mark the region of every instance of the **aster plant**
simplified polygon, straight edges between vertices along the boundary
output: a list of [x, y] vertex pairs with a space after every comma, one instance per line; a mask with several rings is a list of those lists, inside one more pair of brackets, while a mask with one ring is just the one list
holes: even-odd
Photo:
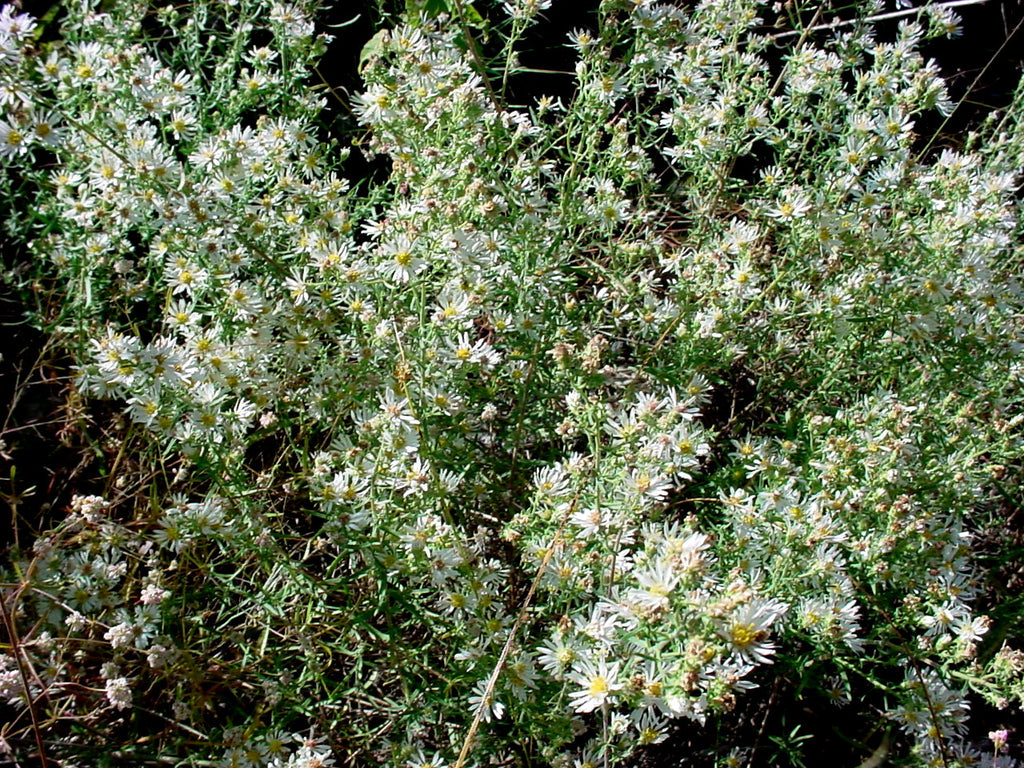
[[[86, 413], [115, 405], [120, 414], [97, 442], [104, 493], [76, 495], [55, 525], [6, 558], [0, 684], [10, 716], [0, 732], [3, 750], [48, 764], [246, 766], [608, 766], [637, 760], [646, 746], [716, 729], [723, 737], [693, 764], [783, 760], [759, 735], [729, 729], [765, 689], [832, 697], [858, 761], [875, 754], [905, 766], [1009, 765], [1006, 737], [985, 745], [968, 729], [971, 702], [1020, 706], [1024, 660], [1013, 632], [977, 610], [985, 582], [975, 550], [1019, 471], [1021, 368], [1019, 174], [1024, 156], [1024, 90], [970, 133], [945, 143], [918, 131], [956, 109], [937, 64], [920, 53], [929, 40], [957, 31], [951, 3], [888, 9], [877, 3], [777, 7], [752, 0], [709, 0], [688, 9], [644, 0], [602, 2], [593, 26], [572, 32], [572, 94], [512, 100], [522, 46], [549, 6], [544, 0], [514, 0], [480, 11], [456, 0], [385, 14], [361, 57], [362, 92], [347, 94], [316, 75], [328, 45], [315, 4], [254, 0], [157, 5], [111, 0], [69, 6], [44, 27], [8, 4], [0, 14], [0, 143], [7, 236], [30, 247], [48, 297], [33, 316], [74, 359], [74, 396]], [[384, 173], [353, 178], [354, 156], [379, 163]]]

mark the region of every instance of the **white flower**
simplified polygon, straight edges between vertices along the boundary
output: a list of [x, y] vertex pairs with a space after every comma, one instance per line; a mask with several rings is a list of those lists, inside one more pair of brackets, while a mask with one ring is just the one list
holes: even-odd
[[15, 13], [20, 5], [11, 3], [0, 9], [0, 35], [20, 43], [29, 39], [36, 27], [36, 20], [28, 14]]
[[602, 659], [597, 664], [589, 663], [582, 663], [579, 670], [569, 678], [581, 688], [569, 695], [574, 711], [582, 713], [591, 712], [612, 700], [618, 691], [622, 689], [622, 684], [617, 681], [619, 670], [619, 661], [609, 663]]
[[107, 699], [114, 708], [118, 710], [123, 710], [131, 706], [132, 700], [132, 695], [128, 680], [127, 678], [119, 677], [120, 678], [108, 679], [105, 686]]
[[641, 589], [630, 590], [629, 595], [630, 599], [643, 607], [656, 610], [669, 607], [669, 596], [678, 584], [679, 580], [678, 574], [674, 573], [672, 567], [665, 563], [660, 563], [636, 574], [636, 579]]
[[521, 652], [518, 656], [507, 664], [505, 671], [509, 683], [517, 697], [524, 698], [526, 689], [536, 688], [538, 678], [533, 661], [528, 653]]
[[447, 764], [440, 753], [435, 752], [429, 760], [421, 749], [416, 749], [416, 756], [406, 762], [407, 768], [444, 768]]
[[424, 269], [426, 262], [413, 253], [413, 243], [409, 238], [402, 236], [383, 248], [383, 253], [388, 259], [379, 267], [385, 275], [400, 283], [408, 283], [410, 279]]
[[788, 610], [788, 605], [775, 600], [754, 599], [736, 609], [721, 625], [718, 631], [719, 635], [729, 643], [732, 653], [742, 661], [753, 664], [770, 664], [776, 651], [775, 647], [768, 639], [770, 626]]
[[123, 622], [110, 628], [104, 635], [104, 638], [110, 642], [113, 649], [118, 649], [127, 647], [131, 644], [135, 634], [135, 630], [132, 625]]
[[35, 141], [43, 145], [52, 147], [60, 144], [65, 133], [64, 129], [57, 126], [58, 117], [52, 112], [34, 112], [29, 119], [32, 125], [32, 135]]
[[28, 139], [24, 131], [16, 126], [11, 124], [4, 120], [0, 120], [0, 157], [5, 157], [12, 158], [25, 152]]
[[149, 647], [147, 654], [147, 662], [150, 667], [154, 669], [161, 669], [176, 656], [174, 649], [170, 649], [162, 645], [156, 644]]
[[577, 661], [580, 653], [578, 647], [573, 642], [567, 642], [561, 633], [557, 633], [542, 646], [538, 655], [538, 660], [543, 668], [558, 680], [562, 679], [563, 673]]
[[507, 14], [512, 18], [526, 20], [534, 18], [541, 12], [550, 8], [551, 0], [505, 0], [503, 6]]
[[926, 636], [936, 636], [952, 630], [955, 624], [962, 622], [968, 617], [962, 607], [952, 603], [948, 603], [935, 608], [932, 614], [921, 617], [921, 623], [926, 629]]
[[169, 597], [171, 592], [155, 584], [148, 584], [142, 591], [140, 601], [145, 605], [157, 605]]
[[375, 85], [368, 91], [358, 96], [354, 109], [355, 113], [362, 123], [367, 124], [378, 122], [384, 122], [395, 117], [397, 113], [394, 107], [397, 100], [388, 88], [382, 85]]
[[786, 191], [782, 199], [774, 206], [767, 209], [766, 213], [769, 217], [788, 222], [802, 218], [811, 210], [812, 206], [809, 198], [806, 194], [791, 188]]
[[487, 680], [480, 680], [474, 688], [474, 693], [470, 696], [468, 701], [474, 714], [479, 712], [483, 722], [490, 722], [493, 720], [500, 720], [503, 715], [506, 707], [496, 699], [493, 692], [489, 693], [486, 692], [487, 684]]
[[666, 740], [668, 736], [668, 720], [654, 709], [646, 709], [634, 720], [638, 734], [637, 741], [639, 745], [657, 744]]
[[627, 486], [635, 490], [637, 494], [656, 501], [663, 501], [667, 496], [673, 485], [670, 479], [662, 475], [651, 476], [648, 472], [641, 470], [633, 470], [627, 481]]
[[603, 526], [608, 522], [599, 507], [586, 507], [575, 511], [570, 520], [571, 523], [579, 528], [579, 536], [585, 539], [590, 538], [599, 534]]
[[972, 619], [967, 615], [954, 621], [954, 630], [958, 637], [966, 642], [979, 642], [984, 634], [989, 630], [990, 624], [990, 619], [986, 616], [979, 616]]
[[381, 411], [386, 418], [389, 424], [395, 427], [414, 427], [420, 423], [411, 411], [409, 399], [405, 397], [399, 397], [392, 389], [388, 388], [379, 397]]

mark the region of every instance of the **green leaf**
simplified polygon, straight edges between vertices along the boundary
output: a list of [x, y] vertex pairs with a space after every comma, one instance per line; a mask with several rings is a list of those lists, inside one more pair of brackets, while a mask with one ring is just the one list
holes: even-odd
[[453, 0], [406, 0], [406, 12], [408, 18], [414, 19], [420, 16], [425, 16], [429, 18], [436, 18], [442, 14], [446, 14], [453, 17], [464, 16], [462, 22], [471, 28], [482, 30], [486, 23], [483, 17], [472, 4], [468, 3], [459, 4]]
[[375, 34], [370, 39], [363, 47], [360, 53], [358, 67], [359, 71], [362, 72], [366, 64], [371, 58], [381, 56], [385, 48], [385, 41], [387, 40], [390, 30], [386, 29], [382, 29]]
[[421, 15], [425, 15], [430, 18], [435, 18], [444, 13], [454, 16], [452, 9], [447, 0], [406, 0], [406, 12], [409, 18], [415, 18]]

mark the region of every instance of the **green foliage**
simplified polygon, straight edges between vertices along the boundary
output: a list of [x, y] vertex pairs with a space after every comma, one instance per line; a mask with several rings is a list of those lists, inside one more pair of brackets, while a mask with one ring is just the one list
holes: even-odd
[[[152, 7], [119, 0], [68, 10], [56, 45], [36, 52], [32, 20], [7, 9], [1, 19], [0, 82], [6, 90], [0, 133], [5, 197], [36, 212], [31, 225], [10, 216], [5, 231], [28, 242], [54, 288], [45, 323], [76, 360], [75, 392], [119, 404], [126, 426], [97, 443], [111, 457], [107, 493], [76, 496], [64, 520], [10, 560], [0, 687], [16, 714], [0, 735], [14, 748], [63, 760], [242, 766], [545, 764], [591, 766], [629, 761], [683, 722], [695, 733], [736, 720], [753, 688], [799, 679], [798, 695], [827, 696], [893, 731], [881, 752], [902, 765], [966, 765], [977, 756], [967, 732], [970, 689], [997, 703], [1020, 703], [1019, 650], [986, 648], [985, 636], [1014, 633], [974, 609], [983, 585], [972, 547], [1020, 454], [1021, 307], [1018, 173], [1024, 153], [1021, 100], [958, 147], [925, 148], [914, 122], [954, 107], [923, 42], [956, 26], [947, 6], [908, 11], [893, 39], [877, 39], [865, 3], [858, 24], [817, 27], [796, 9], [736, 0], [684, 9], [644, 2], [602, 4], [599, 29], [574, 31], [574, 95], [508, 105], [520, 45], [548, 3], [510, 0], [500, 23], [455, 0], [409, 3], [405, 20], [370, 37], [359, 57], [366, 90], [351, 100], [351, 134], [329, 133], [316, 65], [330, 41], [315, 30], [316, 5], [257, 0]], [[808, 765], [813, 734], [785, 719], [785, 728], [753, 743], [718, 744], [724, 764], [738, 765], [761, 749], [773, 760]], [[353, 150], [388, 161], [388, 181], [365, 188], [345, 175]], [[842, 735], [860, 745], [875, 731]]]

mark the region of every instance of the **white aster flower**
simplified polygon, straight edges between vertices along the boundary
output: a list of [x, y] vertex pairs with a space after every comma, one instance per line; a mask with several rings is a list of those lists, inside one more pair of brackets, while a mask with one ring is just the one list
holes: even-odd
[[581, 663], [579, 670], [569, 678], [581, 688], [570, 694], [570, 698], [574, 711], [582, 713], [591, 712], [603, 706], [615, 698], [617, 691], [622, 690], [622, 684], [617, 681], [620, 663], [601, 660], [595, 664], [591, 663]]
[[718, 631], [720, 636], [727, 641], [733, 654], [741, 661], [752, 664], [768, 664], [773, 663], [772, 657], [776, 651], [774, 644], [769, 641], [769, 630], [772, 624], [788, 610], [788, 605], [775, 600], [754, 599], [738, 608], [722, 622]]

